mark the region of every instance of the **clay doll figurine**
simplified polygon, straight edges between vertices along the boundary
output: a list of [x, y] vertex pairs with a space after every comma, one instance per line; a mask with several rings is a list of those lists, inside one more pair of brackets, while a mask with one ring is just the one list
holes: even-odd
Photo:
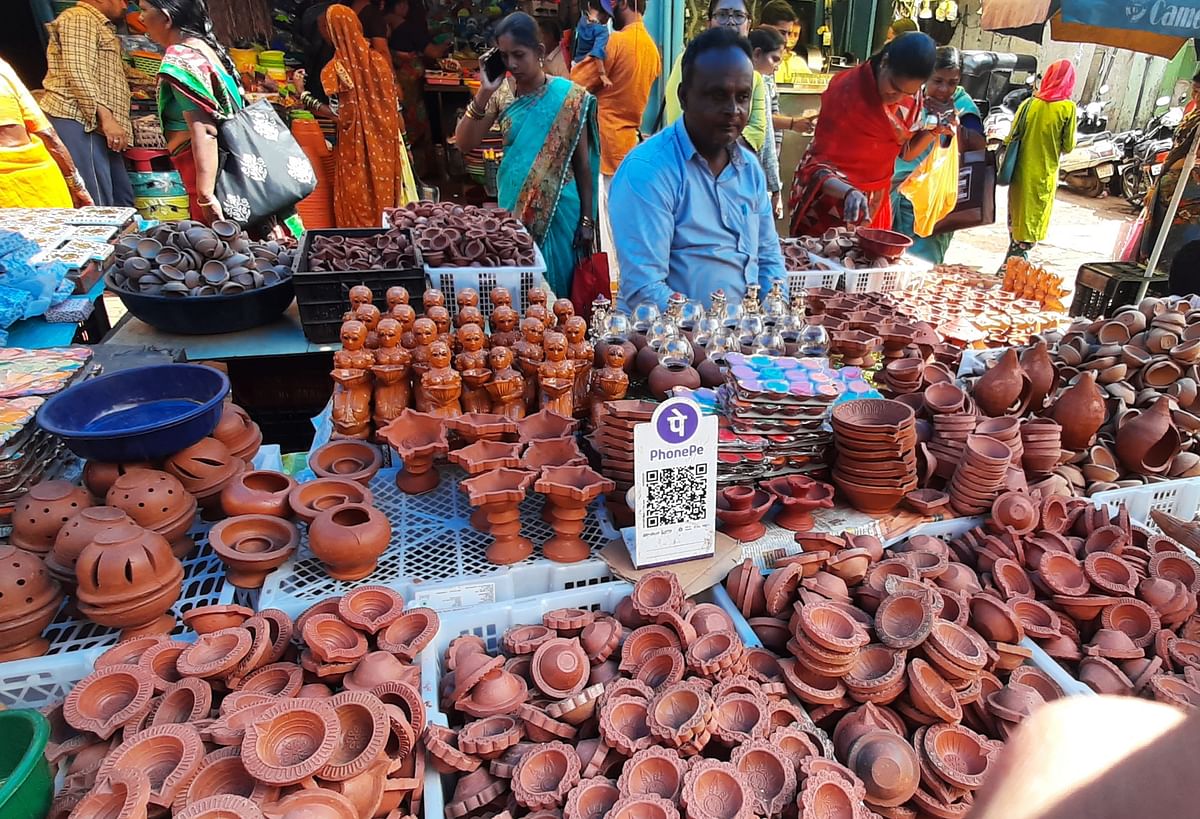
[[478, 291], [473, 288], [468, 287], [458, 291], [456, 295], [456, 302], [458, 306], [458, 312], [455, 318], [455, 326], [460, 328], [467, 322], [462, 319], [462, 312], [465, 308], [470, 307], [479, 309], [480, 299]]
[[527, 299], [529, 305], [539, 304], [546, 308], [548, 298], [547, 291], [540, 287], [533, 287], [528, 290]]
[[373, 294], [369, 287], [362, 285], [355, 285], [349, 289], [349, 294], [350, 309], [343, 316], [343, 322], [356, 319], [358, 309], [363, 305], [372, 303], [373, 299]]
[[390, 316], [396, 320], [400, 325], [401, 343], [405, 348], [411, 350], [415, 346], [415, 342], [412, 331], [416, 316], [414, 308], [407, 304], [399, 304], [391, 309]]
[[431, 307], [438, 306], [444, 307], [445, 303], [445, 297], [441, 290], [430, 288], [424, 292], [422, 299], [423, 307], [426, 315]]
[[534, 413], [537, 409], [537, 382], [539, 366], [544, 359], [543, 343], [544, 325], [539, 319], [527, 318], [521, 322], [522, 337], [513, 347], [516, 363], [525, 379], [524, 390], [524, 398], [527, 411]]
[[448, 348], [453, 348], [453, 338], [451, 332], [451, 321], [449, 313], [445, 307], [437, 306], [433, 306], [426, 310], [426, 316], [434, 322], [437, 330], [438, 339], [446, 343]]
[[508, 289], [502, 286], [495, 286], [490, 292], [489, 298], [493, 308], [493, 312], [500, 307], [512, 307], [512, 294]]
[[539, 404], [541, 409], [549, 409], [568, 418], [573, 417], [574, 408], [573, 397], [575, 382], [575, 362], [567, 357], [567, 338], [560, 332], [547, 332], [544, 337], [543, 347], [546, 359], [538, 366], [539, 380]]
[[603, 410], [605, 402], [623, 399], [628, 391], [629, 377], [624, 368], [626, 354], [622, 345], [609, 345], [605, 350], [605, 366], [594, 373], [591, 382], [591, 415], [593, 426], [598, 427], [603, 415]]
[[510, 307], [501, 305], [494, 310], [490, 319], [491, 335], [489, 342], [490, 347], [502, 346], [511, 348], [521, 337], [521, 333], [517, 330], [518, 314]]
[[543, 326], [547, 328], [552, 328], [554, 323], [554, 316], [544, 304], [531, 303], [526, 312], [526, 318], [535, 318], [542, 322]]
[[366, 439], [370, 432], [372, 387], [370, 369], [374, 363], [374, 356], [364, 348], [367, 332], [365, 325], [358, 321], [353, 320], [343, 323], [340, 333], [342, 349], [334, 354], [334, 368], [331, 373], [334, 383], [332, 417], [336, 435], [340, 437]]
[[410, 305], [410, 295], [406, 287], [400, 286], [392, 286], [386, 292], [386, 302], [388, 312], [392, 312], [396, 306], [401, 304], [406, 305]]
[[409, 372], [413, 355], [401, 345], [401, 325], [396, 319], [389, 317], [381, 320], [377, 330], [381, 346], [374, 352], [375, 364], [372, 368], [375, 383], [373, 420], [377, 430], [384, 427], [410, 405], [411, 391]]
[[368, 303], [360, 306], [357, 310], [356, 315], [357, 320], [361, 321], [367, 328], [366, 349], [371, 350], [377, 349], [379, 345], [377, 333], [377, 328], [378, 324], [381, 319], [381, 311], [372, 303]]
[[553, 303], [552, 310], [555, 320], [555, 326], [561, 333], [565, 325], [566, 320], [575, 315], [574, 307], [571, 301], [565, 298], [560, 298]]
[[594, 348], [586, 339], [587, 327], [586, 321], [580, 316], [572, 315], [566, 318], [561, 330], [565, 334], [568, 343], [567, 356], [574, 363], [575, 371], [572, 403], [576, 414], [585, 417], [588, 413], [591, 375], [594, 363]]
[[464, 411], [470, 413], [474, 412], [485, 413], [491, 412], [491, 400], [486, 389], [486, 385], [492, 374], [488, 366], [488, 355], [484, 347], [484, 335], [480, 326], [470, 322], [458, 329], [457, 339], [462, 351], [455, 358], [455, 367], [461, 374], [464, 386], [462, 401]]
[[414, 346], [412, 352], [411, 375], [413, 386], [413, 405], [420, 412], [429, 412], [429, 400], [422, 385], [423, 375], [430, 369], [430, 347], [437, 339], [436, 326], [431, 319], [423, 317], [416, 319], [413, 326]]
[[489, 361], [492, 371], [492, 378], [485, 386], [492, 400], [492, 411], [515, 421], [525, 418], [524, 388], [525, 380], [519, 371], [513, 368], [513, 353], [508, 347], [498, 346], [492, 348], [489, 353]]
[[449, 346], [440, 341], [434, 341], [429, 347], [429, 370], [422, 375], [422, 389], [426, 394], [430, 403], [430, 414], [444, 418], [455, 418], [462, 414], [460, 399], [462, 392], [462, 379], [459, 373], [450, 367], [451, 357]]
[[[482, 334], [482, 329], [485, 325], [485, 321], [479, 308], [468, 306], [461, 309], [455, 319], [455, 326], [459, 328], [466, 326], [468, 324], [474, 324], [479, 327]], [[455, 351], [461, 351], [460, 348]]]

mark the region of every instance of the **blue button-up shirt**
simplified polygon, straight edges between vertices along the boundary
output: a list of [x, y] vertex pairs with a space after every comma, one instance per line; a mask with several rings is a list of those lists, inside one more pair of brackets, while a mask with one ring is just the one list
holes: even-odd
[[680, 292], [709, 306], [711, 292], [722, 288], [731, 304], [739, 303], [749, 283], [759, 283], [765, 294], [774, 280], [785, 280], [785, 269], [764, 174], [756, 157], [739, 143], [731, 148], [731, 162], [715, 177], [706, 160], [695, 150], [682, 118], [629, 152], [614, 177], [609, 197], [609, 211], [621, 273], [619, 303], [625, 311], [648, 299], [664, 309], [671, 292]]

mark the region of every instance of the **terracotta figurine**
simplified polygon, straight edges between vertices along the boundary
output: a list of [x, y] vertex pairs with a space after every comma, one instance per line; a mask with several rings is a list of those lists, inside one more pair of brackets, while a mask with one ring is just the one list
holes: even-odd
[[593, 426], [598, 426], [603, 413], [603, 407], [605, 402], [623, 399], [628, 391], [629, 377], [624, 369], [626, 354], [623, 346], [614, 344], [607, 347], [604, 352], [605, 366], [594, 373], [591, 382], [591, 414]]
[[513, 299], [511, 292], [506, 287], [500, 286], [492, 287], [489, 298], [493, 308], [493, 312], [500, 307], [512, 307]]
[[422, 297], [423, 307], [426, 315], [431, 307], [438, 306], [444, 307], [445, 303], [445, 297], [441, 290], [434, 288], [427, 288]]
[[457, 328], [468, 322], [462, 320], [462, 313], [465, 308], [470, 307], [477, 309], [479, 308], [480, 298], [478, 291], [473, 288], [468, 287], [457, 291], [455, 299], [458, 307], [458, 312], [455, 318], [455, 324]]
[[546, 308], [548, 301], [548, 295], [546, 289], [539, 287], [531, 287], [527, 293], [527, 300], [530, 305], [539, 304]]
[[525, 379], [524, 395], [527, 411], [537, 411], [537, 385], [538, 369], [545, 356], [542, 345], [545, 326], [539, 319], [527, 318], [521, 322], [522, 337], [512, 348], [516, 359], [516, 363]]
[[350, 288], [348, 296], [349, 296], [350, 308], [343, 316], [343, 322], [356, 319], [358, 309], [365, 304], [370, 304], [373, 300], [373, 294], [369, 287], [362, 285], [356, 285]]
[[521, 334], [517, 328], [518, 320], [518, 314], [509, 306], [500, 306], [495, 309], [490, 319], [491, 335], [489, 342], [490, 347], [502, 346], [511, 348], [521, 338]]
[[568, 342], [567, 356], [574, 364], [575, 369], [573, 397], [572, 401], [576, 414], [585, 417], [588, 413], [591, 374], [594, 364], [594, 346], [586, 340], [587, 324], [583, 317], [572, 315], [566, 318], [562, 330]]
[[452, 324], [449, 312], [445, 307], [438, 306], [434, 306], [426, 310], [426, 317], [433, 321], [437, 330], [438, 339], [446, 343], [448, 348], [453, 348], [453, 337], [451, 333], [451, 328]]
[[400, 324], [401, 332], [401, 344], [407, 349], [411, 350], [415, 345], [415, 340], [412, 332], [414, 323], [416, 319], [416, 314], [414, 308], [406, 304], [400, 304], [392, 308], [390, 315], [393, 318]]
[[430, 369], [430, 345], [437, 340], [436, 326], [431, 319], [423, 317], [417, 319], [413, 326], [414, 346], [412, 353], [411, 375], [413, 384], [413, 402], [416, 409], [421, 412], [429, 412], [429, 400], [422, 385], [423, 375]]
[[491, 412], [491, 401], [485, 386], [491, 378], [491, 372], [488, 366], [488, 355], [484, 347], [484, 335], [480, 326], [473, 323], [463, 325], [458, 331], [457, 339], [462, 351], [455, 357], [455, 368], [461, 373], [464, 386], [462, 401], [464, 411], [469, 413], [473, 412], [486, 413]]
[[387, 289], [385, 296], [388, 312], [392, 312], [397, 305], [410, 305], [410, 295], [406, 287], [400, 286], [394, 286]]
[[480, 328], [481, 332], [485, 324], [485, 320], [479, 308], [468, 306], [461, 309], [455, 319], [455, 327], [460, 328], [469, 324], [475, 324]]
[[367, 332], [365, 325], [360, 321], [351, 320], [343, 324], [340, 333], [343, 349], [334, 354], [334, 368], [330, 374], [334, 381], [332, 420], [338, 437], [366, 439], [370, 433], [372, 387], [370, 369], [374, 363], [374, 356], [364, 348]]
[[526, 318], [534, 318], [542, 322], [545, 328], [549, 328], [553, 327], [554, 319], [553, 315], [544, 304], [531, 303], [527, 309], [526, 314]]
[[574, 414], [573, 394], [575, 383], [575, 362], [567, 357], [567, 338], [560, 332], [547, 332], [544, 337], [543, 345], [545, 360], [538, 366], [539, 386], [539, 406], [543, 409], [549, 409], [569, 418]]
[[570, 300], [565, 298], [560, 298], [555, 301], [552, 306], [552, 310], [555, 320], [555, 325], [561, 333], [566, 321], [575, 314], [574, 306]]
[[492, 400], [492, 411], [513, 420], [520, 420], [527, 414], [524, 399], [524, 388], [525, 380], [521, 373], [513, 367], [513, 353], [508, 347], [498, 346], [491, 349], [489, 353], [489, 361], [492, 371], [492, 378], [485, 386]]
[[377, 429], [382, 428], [399, 415], [411, 402], [411, 391], [409, 372], [413, 355], [401, 345], [401, 325], [396, 319], [388, 317], [381, 320], [377, 331], [381, 345], [375, 352], [375, 365], [371, 368], [375, 379], [373, 420]]
[[365, 345], [368, 350], [378, 349], [379, 343], [377, 333], [377, 326], [382, 317], [381, 312], [373, 303], [368, 303], [357, 308], [356, 319], [364, 324], [368, 330]]
[[421, 377], [422, 390], [427, 396], [430, 403], [429, 413], [435, 416], [445, 418], [453, 418], [462, 414], [460, 399], [462, 392], [462, 376], [451, 367], [451, 355], [449, 346], [440, 341], [434, 341], [429, 347], [429, 369]]

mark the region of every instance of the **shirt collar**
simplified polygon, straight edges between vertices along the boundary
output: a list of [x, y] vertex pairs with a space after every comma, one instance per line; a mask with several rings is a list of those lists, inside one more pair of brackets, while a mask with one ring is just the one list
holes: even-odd
[[[673, 125], [681, 154], [685, 161], [697, 158], [704, 162], [704, 158], [700, 156], [692, 141], [684, 123], [684, 118], [682, 114]], [[746, 161], [740, 146], [736, 143], [728, 149], [731, 161], [734, 166], [740, 168]]]
[[75, 7], [85, 9], [93, 15], [100, 24], [111, 27], [115, 27], [113, 23], [97, 8], [88, 3], [77, 3]]

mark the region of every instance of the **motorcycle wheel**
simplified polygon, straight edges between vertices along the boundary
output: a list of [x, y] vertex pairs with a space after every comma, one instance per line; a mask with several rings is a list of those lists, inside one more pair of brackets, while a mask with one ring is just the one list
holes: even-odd
[[1129, 201], [1131, 205], [1140, 206], [1145, 195], [1145, 191], [1142, 186], [1142, 174], [1139, 168], [1131, 167], [1121, 173], [1121, 191], [1123, 196]]

